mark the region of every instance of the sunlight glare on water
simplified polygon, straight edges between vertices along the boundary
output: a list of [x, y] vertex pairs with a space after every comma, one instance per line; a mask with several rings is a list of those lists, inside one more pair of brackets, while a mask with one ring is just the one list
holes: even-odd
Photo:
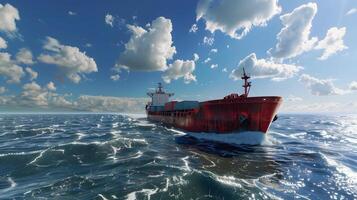
[[357, 199], [357, 119], [355, 115], [334, 116], [312, 115], [281, 115], [277, 121], [273, 123], [266, 138], [269, 142], [262, 145], [235, 145], [198, 139], [188, 135], [183, 131], [153, 123], [146, 120], [143, 115], [86, 114], [80, 115], [62, 114], [40, 115], [8, 115], [2, 114], [0, 124], [0, 199], [42, 199], [65, 198], [94, 199], [243, 199]]

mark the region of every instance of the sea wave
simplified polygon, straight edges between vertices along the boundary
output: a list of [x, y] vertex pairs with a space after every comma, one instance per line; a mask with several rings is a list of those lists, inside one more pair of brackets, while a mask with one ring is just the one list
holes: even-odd
[[268, 133], [226, 135], [218, 139], [213, 135], [191, 133], [147, 121], [144, 115], [94, 114], [8, 115], [2, 114], [0, 120], [0, 199], [292, 199], [296, 198], [309, 199], [357, 199], [357, 145], [357, 116], [289, 115], [280, 115], [279, 119], [272, 124]]

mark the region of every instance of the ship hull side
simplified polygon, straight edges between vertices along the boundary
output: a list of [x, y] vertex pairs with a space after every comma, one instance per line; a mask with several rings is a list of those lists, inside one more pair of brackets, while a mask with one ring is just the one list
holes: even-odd
[[228, 133], [235, 132], [252, 131], [266, 133], [282, 101], [281, 97], [250, 97], [246, 98], [226, 99], [208, 101], [200, 103], [199, 108], [188, 110], [177, 110], [157, 112], [147, 112], [148, 119], [176, 127], [193, 133], [197, 132], [214, 133]]

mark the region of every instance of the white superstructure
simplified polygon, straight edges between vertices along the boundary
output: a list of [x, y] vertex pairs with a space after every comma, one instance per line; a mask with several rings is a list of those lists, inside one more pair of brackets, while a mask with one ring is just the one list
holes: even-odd
[[164, 92], [162, 87], [161, 83], [158, 83], [158, 87], [155, 92], [150, 92], [146, 94], [152, 98], [151, 102], [151, 106], [164, 106], [165, 104], [165, 103], [169, 102], [169, 98], [175, 94], [173, 93], [168, 93]]

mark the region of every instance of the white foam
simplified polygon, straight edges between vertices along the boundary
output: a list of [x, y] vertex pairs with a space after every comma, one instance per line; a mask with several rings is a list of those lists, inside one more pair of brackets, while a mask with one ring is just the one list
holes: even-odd
[[48, 149], [41, 151], [39, 155], [32, 160], [32, 161], [27, 164], [27, 165], [34, 164], [36, 161], [37, 163], [37, 160], [41, 158], [43, 155]]
[[242, 185], [239, 183], [238, 182], [236, 178], [232, 176], [219, 176], [215, 175], [214, 178], [217, 181], [223, 184], [228, 185], [233, 187], [242, 188]]
[[114, 123], [112, 124], [112, 128], [116, 128], [119, 127], [119, 122]]
[[183, 168], [187, 171], [191, 171], [191, 168], [189, 167], [189, 163], [187, 159], [190, 157], [188, 156], [185, 157], [181, 159], [184, 163], [185, 164], [185, 168]]
[[136, 194], [139, 193], [144, 193], [147, 197], [148, 200], [150, 200], [151, 196], [151, 195], [155, 194], [158, 190], [158, 188], [154, 188], [156, 189], [143, 189], [139, 191], [135, 191], [128, 194], [126, 197], [127, 200], [136, 200]]
[[331, 158], [322, 153], [320, 153], [327, 163], [329, 165], [335, 168], [339, 173], [343, 174], [349, 179], [352, 184], [356, 184], [357, 182], [357, 173], [355, 171], [348, 167], [342, 164], [342, 163]]
[[266, 134], [261, 132], [255, 131], [244, 131], [246, 132], [232, 133], [195, 133], [189, 132], [185, 133], [193, 137], [200, 139], [208, 140], [220, 142], [231, 144], [242, 144], [255, 145], [266, 144], [270, 142], [266, 139]]
[[83, 134], [85, 133], [78, 132], [74, 134], [78, 136], [77, 140], [80, 140], [87, 135]]
[[100, 194], [97, 195], [103, 199], [101, 200], [108, 200], [104, 195]]
[[7, 192], [11, 190], [18, 185], [17, 184], [11, 177], [8, 177], [7, 181], [8, 181], [10, 185], [11, 186], [5, 189], [3, 189], [1, 190], [0, 188], [0, 194], [3, 193]]
[[133, 114], [127, 113], [123, 113], [121, 114], [129, 117], [138, 119], [139, 118], [146, 118], [146, 114], [142, 113], [144, 114]]

